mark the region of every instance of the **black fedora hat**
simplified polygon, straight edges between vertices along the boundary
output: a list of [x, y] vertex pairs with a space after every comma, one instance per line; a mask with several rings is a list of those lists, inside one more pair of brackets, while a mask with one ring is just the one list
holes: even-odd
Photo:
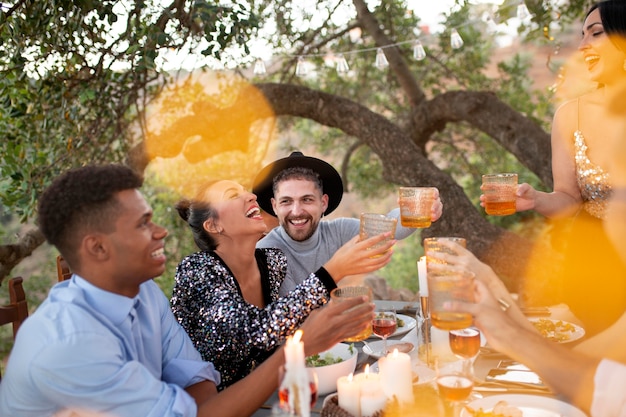
[[257, 175], [254, 181], [252, 192], [257, 195], [257, 201], [262, 209], [273, 216], [276, 216], [272, 207], [271, 200], [273, 197], [273, 180], [275, 176], [285, 169], [293, 167], [302, 167], [311, 169], [319, 175], [322, 181], [323, 188], [323, 192], [329, 196], [328, 206], [324, 214], [328, 215], [338, 207], [343, 195], [343, 185], [341, 177], [335, 168], [326, 162], [320, 159], [303, 155], [302, 152], [294, 151], [287, 157], [274, 161], [263, 168]]

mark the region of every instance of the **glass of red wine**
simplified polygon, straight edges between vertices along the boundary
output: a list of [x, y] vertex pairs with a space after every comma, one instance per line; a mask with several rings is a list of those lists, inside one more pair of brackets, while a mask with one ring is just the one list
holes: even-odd
[[387, 338], [395, 332], [397, 328], [396, 314], [395, 309], [389, 308], [391, 309], [378, 309], [372, 322], [372, 329], [374, 334], [382, 338], [383, 342], [383, 348], [380, 353], [382, 357], [388, 353], [387, 346]]

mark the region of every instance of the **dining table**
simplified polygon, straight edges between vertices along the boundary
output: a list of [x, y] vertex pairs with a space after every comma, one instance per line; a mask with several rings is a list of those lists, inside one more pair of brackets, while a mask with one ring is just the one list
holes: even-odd
[[[560, 400], [558, 396], [545, 386], [537, 386], [532, 383], [511, 383], [488, 380], [487, 376], [492, 370], [497, 369], [504, 363], [511, 362], [508, 357], [490, 348], [482, 338], [480, 351], [474, 361], [474, 373], [475, 383], [471, 398], [475, 399], [498, 395], [523, 394]], [[374, 300], [377, 308], [394, 308], [400, 317], [410, 317], [413, 327], [405, 333], [390, 336], [388, 340], [393, 348], [394, 341], [409, 342], [415, 347], [409, 354], [412, 362], [418, 368], [424, 370], [427, 380], [432, 375], [427, 368], [433, 368], [431, 363], [426, 363], [423, 352], [420, 354], [419, 344], [423, 344], [423, 319], [420, 312], [420, 301], [413, 301]], [[354, 374], [362, 373], [367, 365], [375, 372], [377, 371], [377, 358], [368, 354], [367, 344], [380, 340], [374, 336], [364, 342], [352, 342], [358, 350], [357, 362]], [[565, 304], [561, 304], [543, 309], [542, 317], [554, 320], [563, 320], [567, 322], [580, 323]], [[279, 404], [278, 393], [274, 392], [270, 398], [254, 413], [252, 417], [265, 417], [283, 415], [272, 412]], [[438, 396], [436, 384], [434, 378], [420, 385], [421, 389], [420, 398], [427, 398], [444, 403]], [[448, 344], [447, 332], [432, 328], [430, 334], [432, 349], [443, 348]], [[424, 412], [417, 414], [427, 416], [450, 416], [449, 411], [440, 404], [431, 405], [424, 408]], [[321, 416], [324, 405], [336, 392], [320, 396], [311, 410], [311, 416]], [[430, 408], [429, 412], [425, 411]]]

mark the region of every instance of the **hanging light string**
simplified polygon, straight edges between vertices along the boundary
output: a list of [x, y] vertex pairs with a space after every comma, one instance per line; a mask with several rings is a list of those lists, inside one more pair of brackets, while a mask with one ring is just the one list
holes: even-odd
[[[376, 51], [376, 56], [374, 64], [380, 70], [387, 68], [389, 64], [384, 53], [384, 49], [395, 47], [408, 44], [412, 44], [413, 58], [418, 61], [425, 59], [427, 55], [421, 40], [436, 36], [438, 35], [428, 33], [417, 37], [416, 39], [401, 41], [385, 45], [343, 51], [335, 53], [336, 69], [340, 75], [346, 75], [349, 71], [349, 66], [345, 56], [347, 55], [358, 54]], [[450, 45], [452, 49], [460, 49], [464, 45], [464, 41], [458, 31], [458, 29], [480, 22], [484, 22], [490, 27], [494, 26], [495, 22], [491, 16], [488, 16], [484, 19], [477, 19], [465, 22], [464, 24], [456, 26], [450, 29]], [[308, 67], [307, 58], [324, 57], [329, 56], [328, 52], [321, 53], [311, 53], [292, 55], [286, 54], [285, 56], [289, 58], [296, 58], [296, 67], [295, 72], [296, 76], [304, 76], [308, 75]], [[517, 16], [520, 21], [529, 21], [533, 16], [529, 11], [524, 1], [521, 0], [517, 8]], [[266, 74], [266, 69], [264, 61], [259, 57], [255, 62], [253, 72], [256, 75], [262, 75]]]

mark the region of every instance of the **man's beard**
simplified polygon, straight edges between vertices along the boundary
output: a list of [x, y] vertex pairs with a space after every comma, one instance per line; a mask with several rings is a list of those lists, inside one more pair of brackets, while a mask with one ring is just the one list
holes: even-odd
[[302, 242], [307, 240], [314, 234], [317, 229], [319, 222], [314, 223], [312, 217], [305, 218], [309, 221], [310, 227], [306, 231], [302, 230], [298, 230], [296, 234], [293, 231], [294, 226], [289, 222], [292, 220], [303, 219], [301, 218], [294, 218], [286, 219], [285, 224], [283, 224], [283, 228], [284, 228], [289, 237], [295, 241]]

